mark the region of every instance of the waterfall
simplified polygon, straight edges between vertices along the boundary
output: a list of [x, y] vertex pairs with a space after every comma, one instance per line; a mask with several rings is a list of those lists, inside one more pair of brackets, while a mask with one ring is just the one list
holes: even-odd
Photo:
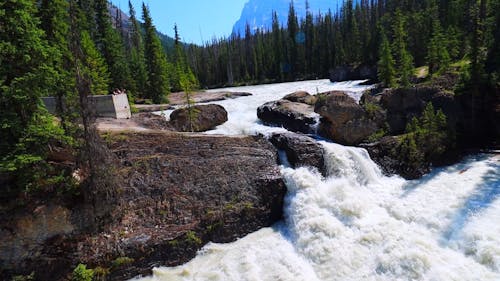
[[[198, 254], [196, 258], [184, 265], [171, 268], [156, 268], [153, 275], [140, 280], [347, 280], [500, 280], [500, 160], [499, 156], [485, 155], [472, 156], [453, 166], [438, 169], [418, 180], [408, 181], [396, 176], [390, 177], [384, 176], [365, 150], [321, 141], [324, 147], [327, 174], [325, 178], [315, 170], [304, 167], [295, 169], [285, 166], [280, 167], [288, 189], [285, 200], [284, 221], [246, 236], [233, 243], [225, 244], [208, 243]], [[284, 129], [265, 127], [248, 115], [247, 122], [254, 122], [245, 130], [254, 132], [261, 130], [266, 132]], [[229, 104], [239, 102], [250, 104], [260, 104], [270, 97], [256, 95], [247, 101], [223, 101]], [[240, 132], [243, 127], [237, 128], [236, 122], [215, 130], [219, 132]], [[240, 113], [229, 111], [232, 116], [248, 114], [253, 109], [239, 108]], [[263, 88], [254, 88], [258, 94]]]

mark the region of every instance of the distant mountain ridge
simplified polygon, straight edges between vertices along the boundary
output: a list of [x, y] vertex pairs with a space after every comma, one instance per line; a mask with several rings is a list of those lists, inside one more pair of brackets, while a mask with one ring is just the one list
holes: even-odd
[[[130, 19], [127, 13], [126, 13], [118, 7], [110, 3], [109, 2], [108, 7], [109, 13], [112, 21], [113, 27], [117, 28], [120, 27], [126, 35], [130, 30]], [[175, 41], [174, 38], [162, 33], [157, 30], [157, 34], [159, 37], [163, 47], [166, 50], [172, 49]], [[142, 26], [142, 23], [139, 19], [139, 21]]]
[[[237, 35], [238, 31], [243, 37], [247, 22], [253, 32], [259, 28], [267, 30], [271, 28], [272, 24], [272, 10], [277, 12], [279, 22], [284, 26], [286, 26], [290, 3], [293, 1], [298, 18], [305, 18], [306, 12], [306, 0], [249, 0], [244, 7], [240, 18], [233, 27], [233, 33]], [[340, 8], [345, 0], [309, 0], [309, 8], [312, 14], [317, 15], [320, 11], [323, 15], [330, 10], [334, 13]]]

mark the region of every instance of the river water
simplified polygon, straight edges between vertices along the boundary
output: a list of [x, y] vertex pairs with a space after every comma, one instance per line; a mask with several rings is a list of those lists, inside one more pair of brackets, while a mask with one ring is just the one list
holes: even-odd
[[[455, 165], [438, 169], [418, 180], [408, 181], [396, 176], [390, 177], [384, 176], [365, 150], [322, 141], [329, 174], [323, 178], [315, 169], [281, 167], [288, 189], [285, 204], [285, 220], [271, 227], [262, 229], [228, 245], [211, 243], [200, 250], [196, 258], [184, 265], [171, 268], [155, 268], [153, 275], [138, 280], [270, 280], [471, 280], [500, 280], [500, 157], [492, 155], [474, 155]], [[294, 91], [305, 90], [313, 94], [330, 90], [347, 90], [357, 100], [366, 88], [354, 82], [332, 83], [326, 80], [309, 81], [233, 88], [228, 90], [251, 92], [253, 96], [218, 102], [229, 112], [229, 121], [208, 134], [267, 134], [285, 129], [261, 125], [256, 116], [257, 107], [268, 101], [276, 100]]]

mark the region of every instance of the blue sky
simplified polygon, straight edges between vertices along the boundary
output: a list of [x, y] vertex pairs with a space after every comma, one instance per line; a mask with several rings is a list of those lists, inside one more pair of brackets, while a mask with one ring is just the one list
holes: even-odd
[[[249, 0], [143, 0], [149, 7], [153, 18], [153, 22], [159, 31], [168, 35], [173, 36], [173, 31], [174, 23], [177, 23], [182, 40], [188, 43], [199, 43], [210, 40], [215, 36], [218, 37], [226, 36], [231, 33], [233, 25], [239, 18], [244, 5]], [[122, 10], [128, 14], [128, 0], [111, 0], [115, 5], [121, 7]], [[131, 0], [134, 7], [139, 18], [143, 15], [141, 9], [142, 0]]]

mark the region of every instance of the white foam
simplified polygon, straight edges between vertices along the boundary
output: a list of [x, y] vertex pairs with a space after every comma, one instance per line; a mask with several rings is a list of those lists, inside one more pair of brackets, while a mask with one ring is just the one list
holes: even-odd
[[[195, 259], [179, 267], [154, 269], [154, 276], [142, 280], [446, 280], [500, 280], [500, 200], [498, 196], [500, 163], [497, 157], [480, 155], [471, 157], [456, 165], [436, 170], [419, 180], [406, 181], [398, 177], [385, 177], [363, 149], [343, 146], [326, 142], [321, 142], [325, 149], [328, 177], [324, 178], [315, 170], [302, 167], [297, 169], [281, 167], [289, 192], [285, 199], [285, 221], [272, 228], [266, 228], [229, 244], [208, 244], [199, 253]], [[257, 107], [267, 101], [276, 99], [296, 90], [311, 90], [318, 86], [320, 91], [331, 90], [340, 85], [321, 81], [303, 82], [238, 88], [234, 90], [252, 92], [255, 96], [220, 102], [230, 112], [229, 122], [209, 133], [240, 134], [264, 133], [279, 130], [258, 124], [255, 112]], [[353, 84], [346, 84], [347, 90]]]

